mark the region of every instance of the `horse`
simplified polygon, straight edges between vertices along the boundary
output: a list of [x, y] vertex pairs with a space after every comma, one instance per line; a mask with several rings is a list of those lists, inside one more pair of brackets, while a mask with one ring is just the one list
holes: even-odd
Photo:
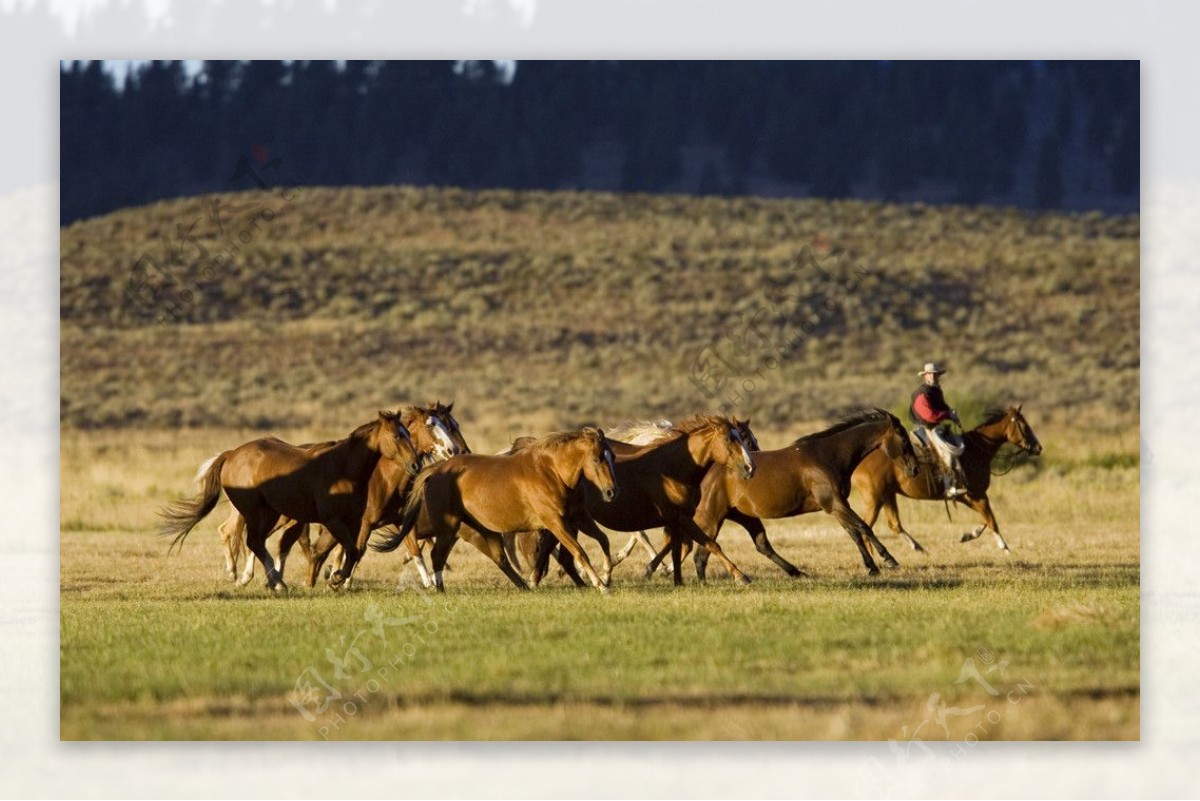
[[434, 539], [431, 557], [435, 589], [444, 593], [443, 571], [448, 555], [461, 534], [493, 561], [518, 589], [529, 589], [526, 582], [508, 561], [503, 542], [505, 533], [547, 529], [582, 566], [592, 584], [601, 592], [608, 592], [608, 586], [594, 570], [575, 536], [577, 529], [568, 518], [568, 500], [576, 488], [586, 480], [607, 504], [617, 496], [613, 454], [601, 429], [586, 426], [578, 430], [551, 434], [510, 455], [459, 455], [424, 470], [415, 481], [407, 499], [400, 531], [370, 547], [385, 552], [394, 550], [407, 539]]
[[[869, 575], [877, 575], [879, 571], [865, 543], [870, 540], [889, 568], [899, 565], [878, 541], [870, 527], [852, 510], [848, 502], [852, 472], [867, 455], [880, 449], [890, 460], [897, 461], [908, 475], [917, 475], [919, 462], [904, 426], [893, 414], [879, 408], [868, 408], [851, 413], [827, 429], [801, 437], [788, 447], [754, 454], [758, 469], [751, 479], [743, 479], [718, 467], [711, 468], [703, 479], [695, 517], [696, 526], [714, 541], [726, 518], [742, 523], [756, 543], [767, 536], [761, 520], [791, 517], [821, 510], [838, 520], [858, 548]], [[699, 579], [704, 581], [707, 553], [698, 548], [694, 559]], [[647, 569], [651, 570], [666, 554], [662, 548]]]
[[[643, 445], [661, 441], [671, 436], [672, 424], [668, 420], [625, 422], [605, 431], [608, 437], [633, 445]], [[641, 545], [651, 559], [658, 553], [643, 529], [632, 533], [625, 546], [618, 552], [613, 560], [614, 567], [628, 557], [636, 545]], [[755, 540], [756, 548], [790, 575], [799, 576], [801, 571], [776, 553], [767, 538], [759, 538]], [[757, 452], [759, 448], [756, 438], [749, 428], [748, 421], [742, 422], [734, 420], [752, 452]], [[683, 543], [683, 559], [691, 552], [692, 543], [689, 539]], [[659, 567], [663, 572], [672, 573], [673, 568], [664, 560]]]
[[[991, 463], [1002, 446], [1009, 442], [1024, 452], [1035, 456], [1042, 454], [1042, 446], [1023, 415], [1020, 404], [986, 410], [983, 422], [973, 429], [962, 433], [963, 447], [960, 463], [965, 476], [967, 493], [953, 500], [975, 510], [983, 519], [983, 523], [961, 537], [960, 542], [966, 542], [978, 538], [986, 528], [991, 528], [998, 548], [1011, 553], [1001, 534], [990, 505], [987, 493], [991, 480]], [[924, 551], [923, 547], [904, 529], [899, 517], [896, 501], [897, 494], [919, 500], [942, 500], [941, 484], [929, 466], [923, 468], [922, 475], [915, 478], [902, 474], [886, 458], [872, 453], [859, 466], [853, 476], [852, 483], [864, 499], [864, 520], [872, 527], [882, 507], [892, 532], [900, 534], [915, 551]]]
[[[651, 444], [672, 436], [673, 424], [667, 419], [655, 421], [626, 421], [605, 430], [606, 435], [612, 441], [617, 441], [636, 446]], [[632, 533], [626, 543], [613, 560], [614, 567], [630, 556], [636, 546], [640, 544], [652, 559], [656, 551], [644, 530], [639, 530]], [[669, 567], [663, 565], [666, 571]]]
[[[749, 580], [714, 542], [695, 530], [692, 521], [699, 483], [709, 470], [718, 468], [748, 478], [755, 474], [757, 442], [749, 428], [749, 421], [736, 421], [720, 415], [700, 414], [675, 425], [668, 439], [641, 446], [612, 442], [617, 480], [622, 489], [622, 503], [611, 505], [601, 503], [594, 489], [585, 486], [572, 500], [571, 519], [581, 530], [594, 532], [593, 537], [603, 536], [595, 524], [619, 531], [637, 531], [660, 526], [666, 530], [668, 545], [681, 543], [686, 539], [695, 539], [722, 562], [730, 573], [746, 584]], [[537, 537], [523, 536], [520, 548], [534, 564], [533, 583], [537, 584], [543, 576], [553, 541], [544, 535]], [[558, 558], [569, 576], [573, 572], [563, 553]], [[678, 568], [674, 576], [675, 585], [683, 584]], [[652, 567], [645, 575], [648, 579], [653, 573]]]
[[[398, 411], [402, 424], [410, 433], [413, 445], [425, 465], [470, 451], [457, 420], [452, 415], [453, 403], [444, 406], [440, 401], [432, 401], [423, 406], [403, 406]], [[366, 513], [375, 521], [373, 527], [399, 521], [399, 513], [411, 479], [407, 472], [388, 460], [381, 460], [371, 479]], [[336, 539], [323, 526], [315, 542], [310, 541], [306, 527], [291, 530], [280, 542], [277, 570], [282, 574], [292, 546], [299, 541], [308, 562], [308, 586], [313, 587], [327, 557], [337, 545]], [[226, 567], [231, 580], [236, 578], [237, 555], [245, 548], [245, 522], [236, 509], [232, 509], [230, 515], [218, 528], [226, 548]], [[245, 571], [237, 583], [243, 585], [252, 580], [254, 561], [247, 558]], [[297, 446], [317, 453], [337, 443], [336, 441]], [[360, 542], [359, 550], [362, 554], [366, 543]], [[288, 525], [292, 521], [284, 521], [278, 528]]]
[[381, 460], [391, 460], [415, 476], [421, 465], [409, 433], [395, 412], [379, 411], [377, 418], [356, 428], [348, 437], [317, 453], [269, 437], [257, 439], [208, 459], [196, 476], [201, 491], [191, 500], [178, 500], [159, 511], [163, 521], [159, 533], [173, 538], [171, 548], [182, 544], [190, 531], [215, 508], [222, 490], [245, 520], [247, 545], [266, 570], [268, 589], [287, 590], [264, 542], [283, 517], [294, 521], [284, 536], [312, 522], [326, 526], [346, 552], [346, 564], [330, 576], [329, 585], [336, 589], [350, 574], [361, 555], [357, 543], [369, 536], [371, 520], [366, 512], [371, 477]]

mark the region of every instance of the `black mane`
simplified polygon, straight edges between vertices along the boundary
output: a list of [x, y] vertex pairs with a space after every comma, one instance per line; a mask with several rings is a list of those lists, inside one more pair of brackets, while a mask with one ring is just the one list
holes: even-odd
[[826, 429], [800, 437], [792, 445], [797, 445], [836, 434], [863, 423], [882, 420], [891, 420], [894, 416], [885, 410], [875, 407], [864, 408], [851, 410], [836, 423]]

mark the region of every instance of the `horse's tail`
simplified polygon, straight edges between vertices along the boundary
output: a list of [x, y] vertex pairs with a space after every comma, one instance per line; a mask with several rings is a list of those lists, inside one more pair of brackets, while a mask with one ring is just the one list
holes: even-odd
[[175, 500], [158, 511], [162, 521], [159, 530], [160, 536], [172, 537], [169, 553], [177, 546], [181, 546], [185, 538], [196, 525], [214, 509], [219, 499], [222, 488], [220, 477], [221, 470], [229, 453], [226, 451], [214, 456], [201, 465], [196, 478], [199, 490], [195, 498]]
[[409, 491], [402, 514], [402, 521], [397, 532], [379, 541], [370, 543], [370, 547], [377, 552], [391, 552], [396, 550], [414, 527], [418, 516], [421, 510], [428, 481], [437, 468], [431, 468], [423, 471], [415, 479]]

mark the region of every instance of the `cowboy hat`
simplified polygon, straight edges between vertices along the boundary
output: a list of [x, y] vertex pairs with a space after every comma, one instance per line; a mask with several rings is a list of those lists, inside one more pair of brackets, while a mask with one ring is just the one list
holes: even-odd
[[937, 363], [931, 362], [925, 364], [923, 370], [917, 375], [921, 377], [927, 374], [933, 373], [934, 374], [943, 374], [947, 372], [946, 369]]

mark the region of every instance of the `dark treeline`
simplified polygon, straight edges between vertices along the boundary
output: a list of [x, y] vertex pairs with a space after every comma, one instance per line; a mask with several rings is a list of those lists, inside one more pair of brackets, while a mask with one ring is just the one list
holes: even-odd
[[281, 181], [320, 185], [431, 184], [468, 187], [573, 188], [714, 194], [800, 195], [1011, 204], [1039, 208], [1139, 208], [1139, 70], [1137, 62], [522, 62], [515, 67], [487, 62], [206, 62], [197, 66], [161, 60], [137, 66], [120, 85], [100, 62], [66, 62], [61, 71], [61, 220], [65, 222], [167, 197], [251, 187], [252, 176], [231, 184], [238, 158], [277, 159]]

